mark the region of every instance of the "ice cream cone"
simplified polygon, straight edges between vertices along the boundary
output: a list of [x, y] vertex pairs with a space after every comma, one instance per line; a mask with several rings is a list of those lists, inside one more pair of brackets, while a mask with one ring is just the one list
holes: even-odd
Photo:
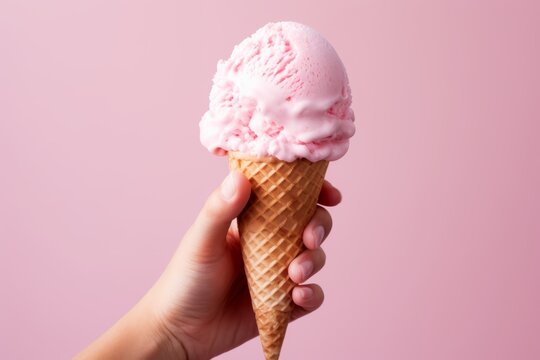
[[302, 236], [304, 228], [313, 216], [328, 164], [326, 160], [316, 162], [300, 159], [289, 163], [271, 157], [263, 158], [247, 157], [241, 154], [229, 152], [229, 167], [242, 172], [250, 181], [252, 188], [252, 194], [247, 206], [238, 218], [238, 225], [245, 270], [262, 346], [267, 360], [278, 359], [288, 323], [294, 306], [291, 295], [294, 284], [288, 276], [288, 266], [303, 248]]

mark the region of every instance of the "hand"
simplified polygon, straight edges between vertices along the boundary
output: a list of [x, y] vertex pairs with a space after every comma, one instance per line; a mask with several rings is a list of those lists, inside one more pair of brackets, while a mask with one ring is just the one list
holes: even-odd
[[[231, 172], [219, 188], [212, 193], [193, 225], [186, 234], [171, 261], [156, 284], [130, 313], [115, 326], [129, 333], [130, 323], [142, 330], [141, 321], [149, 330], [145, 339], [153, 344], [145, 353], [167, 358], [207, 359], [231, 349], [258, 335], [242, 263], [238, 233], [234, 220], [245, 206], [250, 194], [250, 184], [244, 176], [237, 172]], [[303, 239], [306, 249], [289, 265], [289, 275], [296, 284], [303, 283], [324, 266], [325, 254], [319, 246], [331, 230], [332, 220], [327, 210], [319, 206], [303, 234]], [[296, 319], [317, 309], [323, 302], [323, 291], [317, 284], [297, 285], [293, 290], [292, 296], [295, 306], [291, 318]], [[319, 203], [328, 206], [336, 205], [342, 200], [339, 191], [325, 181], [319, 197]]]

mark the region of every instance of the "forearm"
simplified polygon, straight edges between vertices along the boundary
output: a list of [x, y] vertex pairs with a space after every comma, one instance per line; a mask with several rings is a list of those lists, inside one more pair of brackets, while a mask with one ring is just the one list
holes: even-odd
[[176, 359], [182, 360], [187, 358], [183, 349], [180, 344], [169, 336], [152, 315], [151, 309], [143, 300], [104, 334], [82, 352], [74, 358], [78, 360], [97, 359]]

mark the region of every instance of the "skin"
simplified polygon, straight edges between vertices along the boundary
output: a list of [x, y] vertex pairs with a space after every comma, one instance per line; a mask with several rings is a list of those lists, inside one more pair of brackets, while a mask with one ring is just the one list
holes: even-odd
[[[234, 220], [245, 206], [250, 194], [250, 185], [246, 178], [238, 172], [231, 172], [219, 187], [210, 196], [194, 223], [185, 235], [167, 267], [159, 279], [138, 304], [104, 334], [75, 358], [80, 359], [208, 359], [238, 346], [257, 335], [256, 323], [247, 287], [239, 245], [238, 233]], [[297, 285], [293, 290], [292, 296], [295, 306], [292, 317], [297, 319], [319, 308], [323, 302], [324, 296], [321, 287], [315, 284], [304, 284], [311, 276], [319, 271], [325, 264], [325, 252], [319, 247], [331, 230], [332, 220], [327, 210], [318, 205], [314, 216], [304, 230], [303, 239], [306, 249], [289, 265], [289, 276]], [[319, 205], [336, 206], [341, 200], [341, 194], [331, 184], [325, 181], [319, 197]]]

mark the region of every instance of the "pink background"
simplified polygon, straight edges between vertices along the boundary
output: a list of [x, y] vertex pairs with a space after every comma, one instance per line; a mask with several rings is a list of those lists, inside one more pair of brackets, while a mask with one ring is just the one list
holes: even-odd
[[[533, 1], [307, 1], [197, 1], [36, 1], [2, 0], [0, 4], [0, 350], [0, 359], [66, 358], [76, 353], [127, 311], [158, 277], [205, 198], [226, 174], [226, 160], [209, 155], [198, 141], [198, 122], [205, 109], [216, 60], [229, 54], [233, 45], [270, 20], [291, 19], [314, 26], [332, 42], [348, 68], [359, 129], [345, 158], [331, 165], [328, 176], [344, 193], [344, 203], [333, 211], [336, 228], [325, 246], [328, 256], [327, 267], [314, 279], [326, 288], [326, 304], [315, 314], [290, 326], [282, 359], [540, 359], [540, 85], [540, 6]], [[257, 339], [225, 355], [220, 359], [253, 359], [262, 357]]]

